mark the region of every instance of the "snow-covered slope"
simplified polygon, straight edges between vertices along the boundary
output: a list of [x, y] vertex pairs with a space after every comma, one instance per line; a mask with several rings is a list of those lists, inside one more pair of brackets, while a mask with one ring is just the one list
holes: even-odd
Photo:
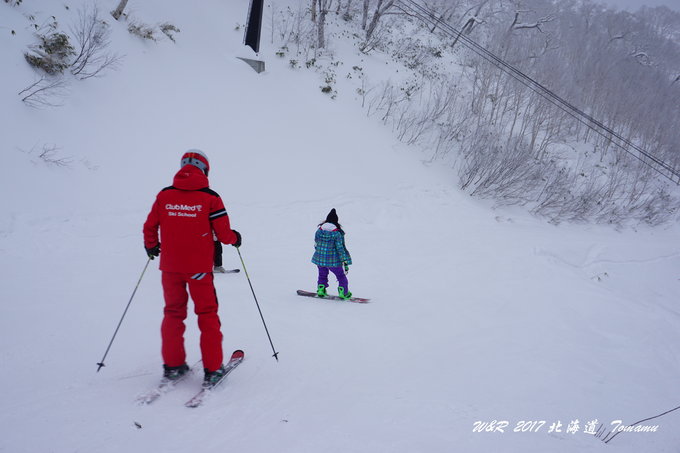
[[[677, 227], [625, 232], [585, 226], [552, 226], [512, 210], [496, 211], [459, 193], [447, 169], [424, 165], [347, 95], [332, 101], [320, 92], [316, 74], [292, 70], [263, 36], [267, 72], [258, 75], [234, 56], [251, 56], [234, 24], [244, 22], [248, 2], [190, 2], [152, 0], [130, 3], [130, 13], [143, 23], [169, 21], [182, 29], [175, 44], [142, 42], [112, 20], [112, 48], [126, 56], [120, 69], [74, 85], [60, 108], [34, 110], [24, 106], [16, 95], [33, 77], [20, 54], [33, 39], [23, 12], [69, 24], [77, 15], [78, 3], [26, 2], [19, 7], [0, 6], [0, 55], [4, 68], [0, 95], [4, 175], [0, 182], [0, 364], [0, 452], [186, 452], [405, 452], [573, 451], [675, 451], [680, 440], [678, 411], [644, 424], [660, 426], [655, 433], [623, 433], [607, 445], [582, 430], [588, 421], [631, 423], [677, 406], [679, 323], [678, 309], [680, 252]], [[163, 303], [157, 262], [149, 267], [101, 373], [96, 367], [145, 264], [140, 228], [158, 190], [169, 184], [185, 148], [202, 148], [211, 158], [211, 187], [223, 196], [234, 227], [244, 235], [242, 253], [281, 360], [274, 361], [244, 273], [216, 276], [226, 350], [244, 348], [247, 359], [205, 406], [193, 411], [182, 406], [199, 385], [200, 373], [148, 408], [134, 405], [134, 396], [155, 384], [161, 373], [159, 328]], [[373, 299], [368, 305], [326, 302], [295, 296], [295, 289], [314, 289], [316, 268], [310, 263], [315, 227], [332, 207], [337, 208], [355, 262], [348, 277], [353, 293]], [[72, 159], [68, 167], [51, 166], [37, 155], [47, 146], [60, 148], [55, 156]], [[504, 433], [473, 433], [475, 421], [510, 421]], [[187, 344], [191, 360], [198, 360], [197, 329], [193, 315], [188, 319]], [[518, 421], [546, 421], [537, 433], [512, 433]], [[241, 267], [234, 249], [225, 247], [225, 267]], [[567, 425], [578, 419], [580, 432], [566, 434]], [[547, 433], [557, 421], [563, 424], [561, 433]]]

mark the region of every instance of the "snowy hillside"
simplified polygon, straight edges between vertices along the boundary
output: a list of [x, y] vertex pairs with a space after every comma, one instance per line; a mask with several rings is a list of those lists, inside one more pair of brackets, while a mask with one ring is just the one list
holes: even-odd
[[[18, 7], [0, 3], [0, 38], [3, 177], [0, 181], [0, 364], [0, 451], [9, 453], [62, 452], [378, 452], [674, 452], [680, 444], [680, 410], [642, 424], [659, 428], [649, 433], [623, 432], [607, 444], [584, 430], [595, 419], [608, 433], [619, 419], [625, 426], [679, 406], [680, 338], [678, 225], [617, 231], [607, 227], [551, 225], [518, 209], [495, 209], [460, 192], [448, 167], [422, 163], [417, 152], [400, 142], [375, 118], [369, 118], [353, 95], [330, 98], [319, 91], [318, 73], [292, 69], [265, 37], [261, 54], [268, 71], [258, 75], [235, 56], [254, 56], [241, 42], [248, 1], [130, 1], [129, 17], [145, 24], [171, 23], [181, 30], [175, 40], [143, 41], [106, 15], [115, 2], [101, 2], [100, 12], [111, 25], [111, 50], [124, 56], [117, 70], [70, 85], [59, 107], [30, 109], [16, 95], [36, 77], [21, 55], [35, 40], [28, 16], [46, 24], [53, 15], [65, 31], [86, 2], [23, 1]], [[215, 276], [226, 351], [243, 348], [247, 359], [201, 409], [188, 409], [182, 404], [200, 387], [200, 371], [151, 406], [136, 406], [134, 397], [154, 386], [162, 374], [159, 329], [164, 301], [156, 261], [147, 270], [103, 368], [98, 374], [96, 368], [146, 262], [140, 230], [157, 192], [170, 183], [187, 148], [202, 148], [211, 159], [211, 187], [222, 195], [234, 228], [243, 234], [242, 254], [281, 361], [274, 360], [244, 273]], [[314, 230], [332, 207], [337, 209], [354, 261], [348, 276], [353, 294], [372, 299], [366, 306], [298, 297], [295, 289], [315, 289], [316, 269], [311, 263]], [[199, 359], [198, 332], [194, 314], [187, 321], [187, 349], [191, 365]], [[505, 432], [474, 432], [475, 422], [508, 421]], [[225, 246], [225, 268], [241, 267], [235, 249]], [[512, 432], [521, 421], [537, 421], [534, 432]], [[377, 59], [370, 61], [390, 79], [393, 67]], [[578, 433], [566, 430], [578, 420]]]

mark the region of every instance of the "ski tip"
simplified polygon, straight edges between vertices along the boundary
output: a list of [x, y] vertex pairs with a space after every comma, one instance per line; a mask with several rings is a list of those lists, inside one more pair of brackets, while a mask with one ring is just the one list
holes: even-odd
[[231, 358], [232, 360], [237, 359], [244, 358], [245, 354], [243, 350], [237, 349], [232, 353]]
[[238, 273], [242, 270], [238, 268], [233, 268], [235, 269], [223, 269], [220, 271], [215, 270], [214, 269], [213, 274], [227, 274]]

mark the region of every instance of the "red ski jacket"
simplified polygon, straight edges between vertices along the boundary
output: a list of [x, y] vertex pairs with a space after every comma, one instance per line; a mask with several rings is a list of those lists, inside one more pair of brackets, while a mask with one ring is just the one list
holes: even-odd
[[[145, 223], [143, 229], [145, 248], [152, 248], [161, 242], [160, 267], [161, 271], [188, 273], [208, 273], [213, 271], [214, 246], [213, 232], [221, 243], [234, 244], [237, 240], [237, 236], [231, 229], [228, 215], [220, 196], [209, 188], [209, 180], [200, 169], [192, 165], [186, 165], [175, 175], [172, 186], [165, 188], [158, 194]], [[161, 237], [159, 241], [159, 226]]]

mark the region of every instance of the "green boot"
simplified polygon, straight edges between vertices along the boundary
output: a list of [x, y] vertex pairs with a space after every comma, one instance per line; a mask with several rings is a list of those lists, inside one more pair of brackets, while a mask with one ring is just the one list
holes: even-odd
[[327, 296], [326, 286], [319, 284], [317, 288], [317, 296], [322, 298]]
[[340, 286], [338, 288], [338, 294], [340, 298], [346, 300], [351, 298], [352, 297], [352, 293], [348, 291], [346, 292], [345, 288], [344, 288]]

